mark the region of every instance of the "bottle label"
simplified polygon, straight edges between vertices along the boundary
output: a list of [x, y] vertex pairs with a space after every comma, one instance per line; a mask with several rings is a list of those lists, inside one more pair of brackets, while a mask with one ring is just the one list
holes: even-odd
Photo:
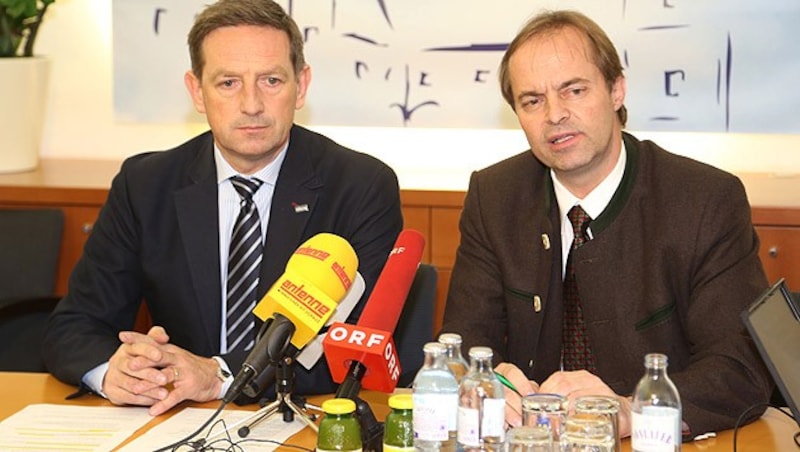
[[681, 441], [681, 417], [679, 409], [671, 407], [647, 406], [642, 408], [642, 413], [632, 412], [632, 428], [631, 443], [633, 451], [664, 452], [674, 452]]
[[386, 452], [414, 452], [415, 450], [414, 446], [408, 447], [404, 447], [392, 446], [385, 443], [383, 443], [383, 451]]
[[470, 447], [480, 447], [480, 442], [479, 430], [480, 422], [480, 415], [479, 410], [460, 406], [458, 409], [457, 434], [457, 443]]
[[487, 398], [483, 400], [483, 416], [481, 420], [482, 434], [485, 437], [495, 437], [502, 441], [504, 440], [505, 430], [505, 399], [495, 398]]
[[[448, 439], [449, 435], [450, 426], [454, 419], [455, 408], [457, 407], [458, 401], [457, 394], [421, 394], [415, 393], [413, 396], [413, 422], [414, 438], [426, 441], [444, 441]], [[455, 426], [451, 427], [454, 431]]]

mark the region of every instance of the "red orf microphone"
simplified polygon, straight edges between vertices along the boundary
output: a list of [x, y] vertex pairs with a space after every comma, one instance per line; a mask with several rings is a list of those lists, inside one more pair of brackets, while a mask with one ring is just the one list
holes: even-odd
[[336, 396], [342, 398], [355, 398], [362, 387], [389, 393], [396, 387], [401, 371], [398, 355], [392, 337], [420, 262], [425, 244], [425, 240], [422, 234], [414, 230], [403, 230], [399, 236], [377, 281], [357, 324], [334, 323], [328, 331], [323, 343], [326, 359], [335, 383], [341, 383]]

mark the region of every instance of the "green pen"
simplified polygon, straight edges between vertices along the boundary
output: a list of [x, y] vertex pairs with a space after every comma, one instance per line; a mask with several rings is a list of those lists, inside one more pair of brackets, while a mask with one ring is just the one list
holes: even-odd
[[494, 371], [495, 374], [500, 381], [503, 385], [511, 390], [518, 395], [518, 396], [523, 397], [522, 395], [508, 379], [497, 371]]

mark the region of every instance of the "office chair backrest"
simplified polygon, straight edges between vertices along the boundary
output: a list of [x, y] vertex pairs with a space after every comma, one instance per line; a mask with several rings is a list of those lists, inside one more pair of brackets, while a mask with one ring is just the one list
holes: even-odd
[[57, 209], [0, 209], [0, 300], [15, 298], [34, 298], [51, 296], [54, 290], [56, 270], [59, 256], [64, 224], [64, 216], [62, 211]]
[[424, 357], [423, 349], [424, 344], [433, 340], [434, 315], [438, 274], [436, 268], [432, 265], [420, 263], [393, 336], [400, 360], [402, 372], [397, 387], [406, 387], [410, 385], [423, 363]]
[[45, 372], [40, 350], [43, 333], [48, 317], [58, 300], [53, 295], [64, 222], [63, 211], [55, 209], [0, 209], [0, 371], [18, 371]]
[[56, 296], [33, 299], [12, 299], [0, 300], [0, 371], [35, 372], [46, 372], [41, 352], [42, 339], [48, 316], [59, 300]]

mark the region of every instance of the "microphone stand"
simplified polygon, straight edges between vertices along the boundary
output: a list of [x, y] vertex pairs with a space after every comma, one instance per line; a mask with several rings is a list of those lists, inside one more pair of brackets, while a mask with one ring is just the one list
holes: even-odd
[[259, 423], [267, 419], [273, 414], [281, 412], [284, 422], [293, 422], [296, 414], [302, 422], [318, 433], [318, 427], [315, 422], [318, 416], [307, 412], [306, 408], [322, 411], [320, 407], [306, 403], [304, 398], [291, 395], [294, 387], [296, 361], [291, 356], [286, 356], [278, 362], [275, 386], [276, 390], [276, 400], [269, 402], [265, 400], [258, 403], [263, 407], [246, 419], [247, 424], [238, 430], [239, 436], [243, 438], [249, 435], [250, 431]]
[[354, 401], [356, 405], [356, 416], [359, 422], [361, 428], [362, 446], [364, 452], [382, 452], [384, 424], [378, 421], [369, 404], [358, 396], [361, 389], [361, 382], [367, 370], [366, 366], [357, 361], [353, 361], [346, 377], [339, 387], [336, 394], [336, 398], [348, 398]]
[[361, 429], [363, 452], [382, 452], [384, 428], [384, 424], [377, 420], [371, 408], [367, 402], [359, 397], [354, 397], [354, 401], [356, 405], [356, 413]]

